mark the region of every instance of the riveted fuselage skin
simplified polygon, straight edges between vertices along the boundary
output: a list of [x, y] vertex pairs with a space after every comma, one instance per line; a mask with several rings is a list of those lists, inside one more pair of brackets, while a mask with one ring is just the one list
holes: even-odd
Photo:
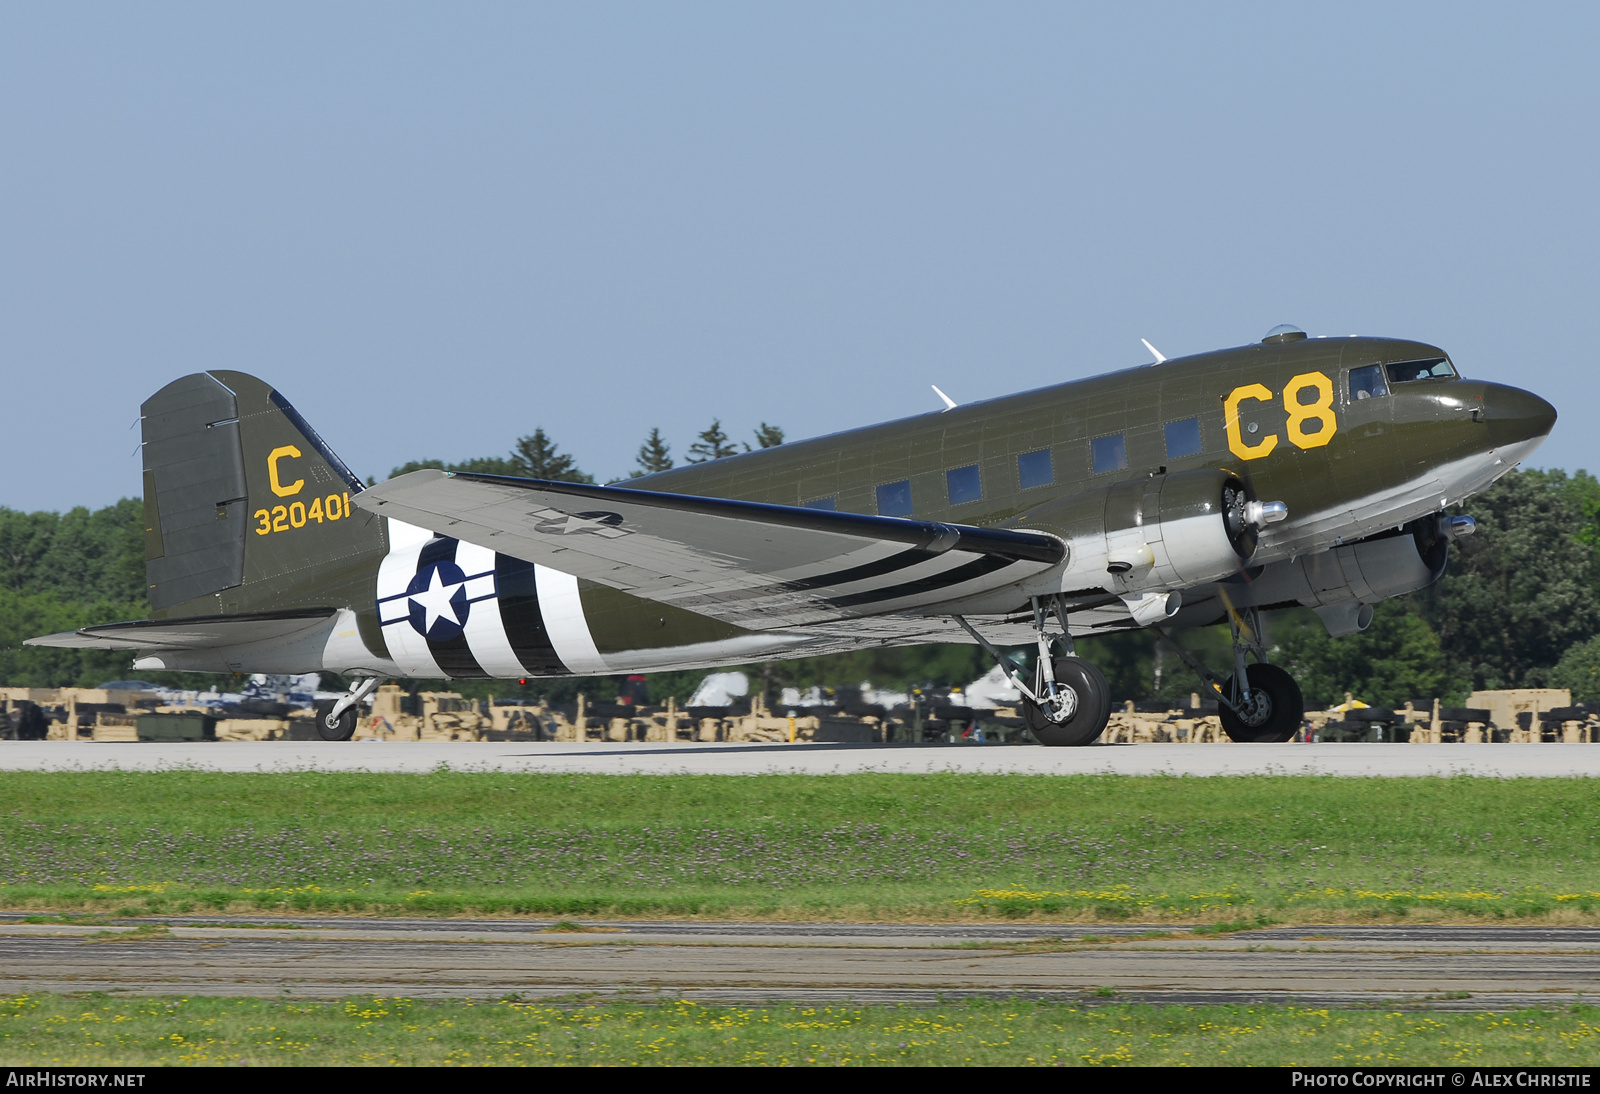
[[[1345, 378], [1352, 367], [1447, 356], [1439, 347], [1398, 339], [1342, 338], [1248, 345], [1062, 384], [661, 473], [628, 483], [636, 487], [798, 505], [832, 497], [840, 510], [875, 513], [878, 485], [909, 479], [915, 517], [983, 526], [1002, 524], [1067, 531], [1038, 521], [1048, 502], [1139, 476], [1211, 468], [1230, 471], [1242, 478], [1253, 497], [1286, 502], [1290, 520], [1273, 528], [1262, 546], [1304, 550], [1356, 537], [1387, 522], [1321, 529], [1307, 522], [1313, 515], [1351, 513], [1367, 497], [1402, 490], [1411, 481], [1428, 481], [1451, 461], [1488, 458], [1487, 467], [1495, 467], [1491, 453], [1544, 438], [1555, 421], [1555, 410], [1541, 398], [1518, 389], [1471, 379], [1427, 380], [1395, 385], [1388, 397], [1350, 400]], [[1296, 377], [1321, 372], [1333, 389], [1335, 426], [1325, 444], [1304, 448], [1288, 442], [1283, 390]], [[1240, 434], [1256, 447], [1276, 436], [1270, 452], [1246, 458], [1230, 449], [1224, 403], [1232, 391], [1254, 384], [1268, 389], [1272, 397], [1240, 404]], [[952, 506], [946, 494], [946, 470], [977, 463], [984, 487], [982, 499]], [[1164, 424], [1198, 417], [1201, 450], [1175, 458], [1165, 450]], [[1024, 490], [1019, 482], [1017, 456], [1048, 449], [1054, 473], [1052, 483]], [[1126, 467], [1096, 474], [1091, 461], [1091, 440], [1120, 434], [1125, 438]]]
[[[1350, 394], [1351, 369], [1446, 357], [1437, 346], [1397, 339], [1327, 338], [1247, 345], [1079, 380], [651, 475], [625, 484], [640, 489], [876, 514], [883, 486], [907, 483], [910, 507], [890, 514], [940, 522], [1039, 530], [1068, 542], [1068, 561], [1039, 585], [922, 613], [1010, 616], [1042, 592], [1082, 593], [1085, 603], [1114, 601], [1118, 592], [1190, 580], [1205, 559], [1152, 567], [1123, 589], [1105, 577], [1106, 540], [1132, 481], [1206, 470], [1240, 484], [1253, 500], [1284, 502], [1288, 519], [1261, 528], [1243, 575], [1360, 539], [1456, 504], [1527, 457], [1554, 425], [1555, 410], [1541, 398], [1516, 388], [1455, 376], [1389, 384], [1388, 394], [1359, 400]], [[152, 617], [175, 619], [324, 607], [349, 609], [367, 649], [388, 658], [377, 614], [378, 572], [394, 541], [385, 520], [344, 505], [344, 519], [290, 535], [247, 532], [243, 579], [222, 592], [161, 606]], [[577, 592], [598, 652], [656, 650], [660, 657], [634, 657], [627, 672], [716, 662], [710, 654], [675, 659], [674, 648], [725, 649], [751, 632], [582, 581]], [[302, 434], [275, 424], [271, 387], [241, 373], [215, 372], [238, 396], [240, 418], [260, 415], [243, 444], [247, 496], [237, 502], [249, 522], [268, 511], [283, 486], [267, 473], [271, 454], [302, 440]], [[280, 467], [323, 497], [351, 489], [335, 456], [327, 466], [307, 455]], [[1214, 567], [1215, 585], [1185, 588], [1181, 623], [1214, 623], [1216, 591], [1230, 579]], [[1169, 425], [1192, 422], [1183, 436], [1198, 434], [1198, 450], [1172, 450]], [[1120, 437], [1120, 458], [1095, 464], [1095, 442]], [[836, 635], [829, 645], [792, 645], [770, 656], [795, 656], [843, 646]], [[962, 482], [967, 500], [951, 502], [952, 471], [976, 467]], [[959, 637], [908, 628], [900, 642]], [[1093, 624], [1106, 630], [1135, 626], [1125, 613]], [[1032, 484], [1024, 485], [1019, 458], [1030, 456]]]

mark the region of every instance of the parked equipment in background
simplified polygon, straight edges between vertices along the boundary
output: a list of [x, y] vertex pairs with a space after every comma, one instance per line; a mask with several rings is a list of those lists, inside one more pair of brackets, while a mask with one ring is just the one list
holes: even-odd
[[137, 719], [137, 733], [139, 741], [216, 741], [215, 718], [207, 713], [161, 713], [140, 715]]

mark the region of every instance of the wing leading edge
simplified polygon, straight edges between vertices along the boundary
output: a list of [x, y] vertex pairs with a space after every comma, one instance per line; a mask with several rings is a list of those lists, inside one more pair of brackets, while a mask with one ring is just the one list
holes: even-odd
[[634, 489], [424, 470], [371, 487], [351, 499], [361, 508], [654, 600], [758, 631], [916, 609], [1003, 588], [1059, 564], [1067, 556], [1064, 544], [1048, 535]]

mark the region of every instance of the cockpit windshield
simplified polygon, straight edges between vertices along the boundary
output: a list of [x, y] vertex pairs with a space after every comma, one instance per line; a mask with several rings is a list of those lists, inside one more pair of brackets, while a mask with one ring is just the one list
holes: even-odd
[[1391, 363], [1386, 366], [1388, 378], [1393, 384], [1432, 379], [1456, 379], [1457, 373], [1448, 358], [1440, 357], [1426, 359]]
[[1349, 373], [1349, 387], [1351, 399], [1356, 401], [1388, 395], [1388, 389], [1385, 382], [1382, 365], [1371, 365], [1351, 369]]

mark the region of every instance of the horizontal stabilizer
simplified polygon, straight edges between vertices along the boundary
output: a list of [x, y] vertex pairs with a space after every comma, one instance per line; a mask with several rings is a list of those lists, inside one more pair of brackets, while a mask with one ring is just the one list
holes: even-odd
[[373, 486], [352, 499], [360, 508], [631, 593], [756, 630], [921, 608], [1003, 588], [1058, 564], [1066, 555], [1064, 544], [1048, 535], [624, 488], [422, 470]]
[[143, 620], [100, 625], [25, 640], [24, 645], [90, 649], [142, 651], [208, 649], [278, 640], [315, 627], [329, 620], [335, 613], [335, 609], [314, 609], [302, 611], [204, 617], [174, 620]]

